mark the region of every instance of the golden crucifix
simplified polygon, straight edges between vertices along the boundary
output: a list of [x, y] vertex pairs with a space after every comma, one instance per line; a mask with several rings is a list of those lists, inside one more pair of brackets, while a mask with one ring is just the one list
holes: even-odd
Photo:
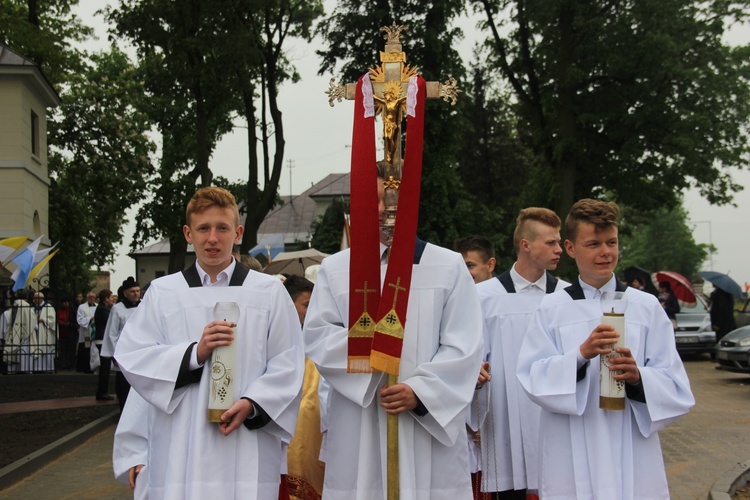
[[[386, 169], [384, 181], [385, 195], [385, 221], [380, 225], [390, 244], [395, 223], [402, 164], [401, 143], [401, 125], [406, 113], [406, 100], [410, 79], [418, 74], [416, 67], [407, 65], [400, 40], [406, 27], [393, 22], [391, 26], [379, 28], [381, 32], [385, 32], [385, 51], [380, 52], [380, 65], [369, 69], [369, 75], [372, 88], [376, 115], [380, 115], [383, 122], [383, 137], [385, 153]], [[398, 500], [399, 493], [398, 436], [398, 415], [387, 415], [387, 458], [388, 500]], [[435, 82], [425, 82], [426, 99], [441, 98], [455, 106], [459, 91], [455, 78], [450, 78], [445, 83]], [[354, 100], [356, 93], [356, 83], [338, 84], [331, 78], [328, 91], [329, 103], [332, 107], [335, 101], [341, 102], [344, 98]], [[397, 376], [388, 374], [388, 386], [398, 383]], [[399, 286], [400, 277], [396, 284], [389, 285], [396, 288], [395, 296], [406, 288]]]
[[[393, 22], [391, 26], [381, 27], [380, 31], [385, 33], [384, 38], [386, 39], [385, 50], [380, 52], [381, 64], [373, 68], [369, 68], [377, 114], [381, 115], [383, 122], [383, 136], [385, 148], [385, 160], [392, 165], [399, 165], [401, 157], [401, 126], [406, 108], [406, 93], [410, 78], [419, 74], [416, 67], [406, 65], [406, 54], [402, 50], [400, 40], [407, 27]], [[441, 98], [455, 106], [460, 91], [454, 78], [449, 78], [445, 83], [435, 82], [426, 82], [426, 90], [427, 98]], [[357, 83], [336, 84], [335, 79], [331, 79], [326, 93], [329, 97], [329, 104], [334, 107], [334, 101], [340, 102], [344, 99], [354, 100]]]
[[[410, 78], [419, 74], [416, 67], [407, 65], [405, 53], [400, 42], [402, 31], [406, 31], [406, 26], [398, 25], [394, 21], [391, 26], [380, 27], [380, 31], [385, 33], [385, 51], [380, 52], [380, 65], [369, 69], [376, 115], [380, 115], [383, 122], [384, 155], [387, 165], [385, 176], [385, 219], [382, 225], [384, 233], [390, 242], [395, 224], [399, 184], [401, 177], [401, 126], [406, 110], [406, 96]], [[454, 106], [460, 92], [455, 79], [451, 77], [445, 83], [435, 82], [426, 82], [426, 99], [440, 98]], [[354, 100], [356, 92], [356, 83], [336, 84], [334, 78], [329, 81], [329, 89], [325, 92], [329, 98], [329, 105], [334, 107], [334, 101], [340, 102], [344, 99]]]

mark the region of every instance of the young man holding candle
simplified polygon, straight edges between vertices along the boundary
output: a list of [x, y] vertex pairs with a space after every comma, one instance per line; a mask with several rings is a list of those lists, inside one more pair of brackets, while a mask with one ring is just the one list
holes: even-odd
[[[657, 431], [688, 411], [694, 402], [685, 370], [675, 348], [671, 323], [654, 296], [631, 288], [626, 291], [625, 332], [617, 332], [612, 326], [602, 325], [601, 292], [626, 290], [613, 273], [618, 261], [618, 210], [617, 204], [585, 199], [574, 204], [565, 222], [565, 250], [576, 262], [580, 274], [571, 286], [543, 298], [528, 328], [518, 359], [518, 378], [527, 394], [542, 407], [539, 441], [540, 497], [560, 499], [668, 499], [669, 493]], [[618, 356], [612, 359], [609, 369], [620, 373], [614, 377], [625, 382], [625, 409], [621, 411], [599, 409], [599, 356], [611, 353], [610, 345], [621, 335], [625, 335], [625, 347], [616, 349]]]
[[[224, 189], [210, 187], [199, 189], [188, 204], [184, 236], [195, 248], [196, 264], [182, 272], [154, 280], [143, 302], [126, 324], [115, 351], [115, 358], [128, 381], [147, 403], [147, 446], [146, 465], [135, 482], [151, 498], [201, 498], [218, 497], [255, 499], [275, 498], [278, 493], [283, 440], [291, 439], [295, 426], [304, 365], [301, 333], [294, 305], [279, 280], [238, 266], [232, 255], [232, 246], [240, 241], [243, 231], [234, 197]], [[208, 422], [208, 397], [214, 374], [209, 371], [211, 353], [218, 347], [234, 344], [236, 349], [233, 404], [221, 417], [222, 423], [216, 424]], [[236, 302], [240, 312], [234, 336], [231, 323], [212, 319], [216, 302]]]

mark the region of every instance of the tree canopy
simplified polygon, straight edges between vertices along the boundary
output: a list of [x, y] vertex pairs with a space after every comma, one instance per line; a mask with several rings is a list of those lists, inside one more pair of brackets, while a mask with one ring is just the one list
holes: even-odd
[[710, 249], [709, 245], [696, 243], [692, 235], [692, 231], [687, 222], [687, 212], [679, 205], [673, 208], [660, 207], [647, 216], [635, 214], [628, 207], [624, 207], [620, 235], [620, 260], [618, 268], [623, 269], [632, 266], [637, 266], [653, 272], [668, 270], [675, 271], [690, 279], [697, 274], [705, 260]]
[[[541, 3], [534, 0], [377, 0], [367, 3], [343, 0], [316, 27], [326, 45], [321, 52], [320, 73], [335, 71], [341, 81], [351, 82], [376, 63], [384, 42], [377, 30], [395, 21], [408, 27], [402, 42], [409, 61], [431, 82], [456, 77], [463, 92], [456, 107], [428, 101], [419, 236], [450, 248], [457, 237], [483, 233], [495, 244], [500, 266], [513, 260], [510, 236], [518, 209], [531, 205], [552, 207], [563, 218], [574, 201], [584, 197], [613, 199], [628, 208], [623, 223], [623, 262], [649, 267], [663, 266], [645, 233], [668, 230], [660, 222], [670, 220], [686, 256], [672, 267], [689, 275], [706, 255], [688, 241], [679, 193], [695, 186], [712, 203], [729, 203], [741, 187], [731, 179], [734, 170], [747, 167], [750, 111], [750, 46], [729, 47], [723, 37], [730, 24], [748, 20], [748, 1], [628, 0], [624, 2], [551, 0]], [[56, 239], [67, 238], [57, 259], [64, 286], [84, 280], [85, 270], [112, 262], [114, 244], [121, 240], [124, 208], [141, 203], [134, 246], [166, 236], [172, 244], [170, 272], [182, 267], [186, 245], [181, 233], [186, 202], [198, 185], [223, 184], [236, 193], [247, 216], [244, 251], [252, 246], [262, 220], [275, 203], [286, 146], [283, 111], [278, 99], [283, 83], [300, 79], [286, 52], [291, 37], [309, 41], [324, 10], [321, 0], [206, 1], [123, 0], [106, 12], [112, 35], [134, 46], [138, 56], [135, 64], [116, 49], [92, 56], [75, 47], [92, 32], [71, 13], [76, 0], [0, 0], [0, 40], [40, 65], [65, 102], [50, 123], [51, 231]], [[247, 124], [247, 178], [236, 184], [215, 177], [208, 164], [218, 140], [240, 120]], [[471, 8], [482, 17], [475, 34], [481, 41], [468, 65], [456, 49], [463, 34], [456, 21]], [[151, 166], [155, 149], [146, 132], [155, 129], [161, 137], [157, 170]]]
[[731, 180], [731, 169], [745, 167], [748, 157], [748, 137], [745, 127], [750, 116], [749, 47], [728, 47], [721, 38], [728, 23], [747, 18], [746, 2], [665, 0], [657, 2], [633, 0], [625, 2], [554, 0], [541, 4], [531, 0], [472, 0], [472, 5], [485, 16], [482, 27], [488, 35], [486, 46], [491, 49], [491, 64], [512, 91], [528, 145], [554, 186], [542, 201], [564, 216], [575, 200], [586, 196], [599, 197], [608, 192], [635, 209], [652, 209], [661, 205], [674, 206], [682, 189], [696, 186], [711, 203], [726, 203], [740, 187]]
[[89, 55], [75, 44], [85, 41], [93, 31], [71, 12], [76, 0], [1, 0], [0, 5], [0, 37], [11, 48], [37, 64], [61, 96], [62, 104], [48, 119], [50, 188], [49, 195], [49, 236], [52, 241], [60, 242], [58, 255], [50, 262], [51, 286], [64, 293], [87, 290], [93, 282], [90, 270], [102, 267], [114, 261], [116, 244], [121, 243], [125, 209], [139, 202], [147, 190], [147, 181], [153, 172], [150, 157], [155, 147], [146, 134], [151, 125], [135, 104], [142, 90], [133, 66], [125, 55], [117, 50]]
[[52, 239], [60, 242], [61, 254], [53, 261], [56, 277], [62, 283], [86, 286], [85, 278], [92, 267], [101, 268], [113, 261], [117, 244], [122, 243], [122, 227], [125, 221], [125, 211], [143, 200], [147, 192], [147, 183], [154, 171], [150, 160], [156, 146], [147, 136], [151, 124], [133, 103], [142, 93], [134, 67], [123, 53], [114, 48], [110, 53], [93, 54], [85, 72], [70, 76], [67, 83], [68, 91], [64, 94], [60, 120], [51, 136], [50, 173], [50, 231]]
[[[258, 227], [274, 204], [283, 162], [285, 144], [282, 115], [278, 105], [279, 85], [286, 80], [299, 78], [285, 56], [284, 47], [290, 37], [311, 38], [311, 24], [322, 12], [321, 2], [268, 0], [261, 2], [245, 2], [238, 0], [175, 2], [164, 0], [123, 0], [118, 8], [108, 10], [108, 18], [114, 25], [114, 33], [128, 38], [137, 48], [142, 72], [151, 104], [148, 112], [162, 136], [163, 152], [154, 196], [138, 215], [137, 237], [133, 246], [153, 237], [166, 236], [170, 241], [170, 273], [182, 268], [187, 245], [180, 230], [186, 205], [196, 186], [212, 185], [214, 176], [208, 162], [219, 138], [234, 127], [232, 119], [239, 115], [246, 120], [248, 133], [248, 173], [242, 198], [247, 228], [241, 251], [254, 247]], [[163, 195], [178, 196], [165, 205]], [[261, 167], [264, 181], [262, 190], [259, 184]]]

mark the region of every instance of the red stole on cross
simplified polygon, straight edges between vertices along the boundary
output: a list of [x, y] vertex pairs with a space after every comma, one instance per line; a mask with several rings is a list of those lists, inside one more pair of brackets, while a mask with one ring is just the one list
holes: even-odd
[[[366, 75], [358, 81], [355, 111], [350, 204], [352, 217], [351, 234], [348, 372], [382, 371], [398, 376], [405, 327], [417, 229], [423, 149], [425, 83], [423, 77], [416, 77], [416, 100], [413, 113], [407, 116], [407, 146], [400, 187], [396, 224], [382, 294], [380, 288], [379, 221], [377, 210], [377, 190], [374, 155], [374, 119], [364, 116], [362, 85]], [[364, 137], [371, 128], [373, 134]], [[375, 224], [369, 228], [374, 216]], [[355, 234], [355, 227], [362, 225]]]
[[354, 109], [350, 186], [350, 264], [348, 354], [347, 371], [356, 373], [370, 372], [370, 352], [379, 302], [380, 290], [380, 271], [379, 226], [375, 143], [374, 112], [365, 117], [365, 107], [362, 87], [369, 85], [369, 74], [365, 74], [357, 81]]

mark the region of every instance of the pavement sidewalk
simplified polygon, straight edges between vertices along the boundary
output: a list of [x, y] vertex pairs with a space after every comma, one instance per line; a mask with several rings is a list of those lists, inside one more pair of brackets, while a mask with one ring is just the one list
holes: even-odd
[[129, 487], [114, 480], [111, 457], [115, 425], [113, 424], [94, 435], [83, 444], [45, 466], [37, 472], [7, 489], [0, 491], [0, 499], [13, 499], [100, 500], [117, 500], [132, 499], [132, 493]]
[[[713, 484], [723, 477], [734, 474], [739, 476], [750, 455], [750, 375], [717, 371], [707, 357], [692, 357], [684, 360], [697, 404], [690, 413], [660, 432], [660, 436], [670, 489], [671, 498], [679, 500], [706, 499]], [[113, 475], [111, 459], [114, 424], [95, 434], [80, 446], [54, 460], [37, 472], [7, 489], [0, 491], [0, 499], [118, 499], [133, 498], [128, 486], [115, 482]]]

